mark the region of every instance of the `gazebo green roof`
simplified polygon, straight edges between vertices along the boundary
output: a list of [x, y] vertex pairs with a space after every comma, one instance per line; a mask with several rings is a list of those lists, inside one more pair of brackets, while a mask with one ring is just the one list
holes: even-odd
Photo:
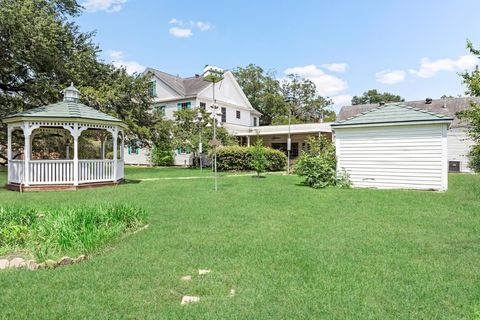
[[332, 127], [357, 126], [368, 125], [392, 124], [401, 123], [430, 123], [435, 122], [448, 123], [454, 120], [451, 117], [412, 107], [399, 103], [392, 103], [380, 106], [341, 121], [332, 124]]
[[[34, 120], [41, 121], [45, 120], [54, 121], [83, 121], [116, 124], [116, 125], [125, 126], [121, 120], [92, 108], [83, 104], [78, 101], [78, 91], [72, 84], [71, 86], [62, 91], [65, 96], [63, 101], [56, 103], [13, 114], [8, 116], [3, 119], [3, 122], [8, 123], [25, 120], [36, 121]], [[75, 94], [74, 98], [68, 94]]]

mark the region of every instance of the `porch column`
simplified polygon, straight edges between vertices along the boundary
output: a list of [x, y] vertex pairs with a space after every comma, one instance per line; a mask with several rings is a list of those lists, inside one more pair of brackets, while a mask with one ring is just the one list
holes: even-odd
[[31, 154], [31, 140], [30, 142], [31, 131], [29, 127], [29, 123], [27, 121], [24, 125], [23, 129], [24, 133], [24, 184], [25, 186], [29, 186], [30, 176], [29, 178], [30, 172], [29, 168], [30, 169], [29, 165]]
[[122, 161], [123, 163], [124, 159], [124, 134], [123, 130], [120, 131], [121, 135], [121, 145], [120, 154], [120, 158]]
[[11, 159], [12, 161], [12, 128], [9, 124], [8, 126], [7, 137], [7, 153], [8, 171], [8, 181], [6, 182], [10, 183], [10, 178], [12, 170]]
[[118, 160], [117, 157], [117, 153], [118, 127], [115, 127], [112, 134], [113, 138], [113, 181], [116, 181], [117, 179], [117, 164]]
[[78, 138], [79, 134], [78, 123], [74, 123], [74, 127], [72, 135], [74, 140], [74, 145], [73, 170], [73, 177], [74, 179], [73, 184], [78, 187], [79, 181], [79, 171], [78, 150]]
[[247, 136], [247, 147], [250, 147], [250, 136]]

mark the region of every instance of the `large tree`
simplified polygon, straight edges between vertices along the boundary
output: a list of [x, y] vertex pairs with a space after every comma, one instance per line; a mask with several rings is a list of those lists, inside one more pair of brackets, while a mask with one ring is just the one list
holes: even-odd
[[275, 73], [272, 71], [265, 71], [260, 67], [253, 64], [250, 64], [244, 68], [240, 67], [235, 68], [233, 71], [234, 76], [252, 105], [251, 106], [263, 114], [260, 119], [260, 124], [265, 125], [271, 124], [274, 119], [284, 116], [287, 112], [287, 107], [284, 101], [284, 97], [280, 94], [280, 85], [279, 81], [275, 79]]
[[[460, 114], [461, 117], [466, 119], [470, 122], [469, 133], [475, 144], [472, 148], [469, 154], [470, 158], [469, 166], [476, 172], [480, 172], [480, 104], [471, 102], [470, 108]], [[459, 75], [463, 78], [463, 83], [467, 86], [466, 94], [472, 96], [480, 97], [480, 72], [478, 64], [472, 72], [465, 71]], [[470, 52], [472, 54], [476, 56], [480, 59], [480, 49], [474, 48], [473, 44], [469, 39], [467, 42], [467, 48]]]
[[288, 75], [288, 78], [281, 82], [275, 78], [275, 72], [271, 71], [265, 72], [261, 67], [251, 64], [244, 68], [239, 67], [234, 70], [234, 75], [254, 108], [262, 113], [260, 120], [261, 125], [278, 124], [283, 124], [288, 122], [289, 108], [292, 112], [291, 123], [319, 122], [323, 119], [331, 120], [335, 120], [335, 113], [326, 108], [333, 103], [330, 99], [319, 96], [316, 92], [316, 87], [314, 83], [297, 75]]
[[[74, 0], [0, 0], [0, 118], [11, 113], [26, 110], [43, 105], [56, 102], [61, 98], [60, 91], [73, 81], [82, 93], [82, 101], [97, 109], [118, 117], [125, 121], [131, 129], [129, 136], [148, 141], [151, 136], [151, 118], [148, 111], [151, 103], [148, 91], [148, 78], [137, 75], [131, 76], [123, 69], [118, 69], [101, 61], [98, 57], [100, 50], [92, 41], [93, 33], [85, 33], [80, 31], [73, 19], [80, 14], [82, 7]], [[3, 125], [0, 129], [0, 146], [5, 145], [5, 129]]]
[[386, 102], [384, 103], [393, 102], [401, 102], [405, 100], [401, 97], [402, 96], [386, 92], [382, 93], [378, 92], [376, 89], [372, 89], [365, 92], [360, 96], [354, 96], [351, 101], [352, 105], [364, 104], [375, 103]]

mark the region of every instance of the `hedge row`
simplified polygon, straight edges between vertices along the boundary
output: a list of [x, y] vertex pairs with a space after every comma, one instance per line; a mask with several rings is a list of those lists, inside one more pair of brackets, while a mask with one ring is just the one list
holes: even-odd
[[[228, 171], [232, 170], [236, 171], [253, 170], [251, 163], [252, 159], [253, 147], [235, 146], [225, 146], [217, 148], [217, 168], [221, 171]], [[287, 163], [287, 157], [283, 152], [270, 148], [264, 147], [265, 156], [269, 163], [268, 167], [268, 171], [279, 171], [284, 169]]]

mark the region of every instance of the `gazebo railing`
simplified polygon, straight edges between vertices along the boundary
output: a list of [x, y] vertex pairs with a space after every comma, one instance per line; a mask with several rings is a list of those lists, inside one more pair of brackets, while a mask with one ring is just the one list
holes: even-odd
[[79, 160], [79, 183], [91, 182], [95, 182], [110, 181], [114, 180], [114, 160]]
[[24, 179], [24, 160], [10, 160], [8, 166], [8, 175], [9, 175], [8, 179], [10, 182], [17, 183], [22, 183]]
[[73, 183], [74, 179], [73, 168], [74, 167], [73, 160], [29, 160], [29, 184], [68, 184]]

